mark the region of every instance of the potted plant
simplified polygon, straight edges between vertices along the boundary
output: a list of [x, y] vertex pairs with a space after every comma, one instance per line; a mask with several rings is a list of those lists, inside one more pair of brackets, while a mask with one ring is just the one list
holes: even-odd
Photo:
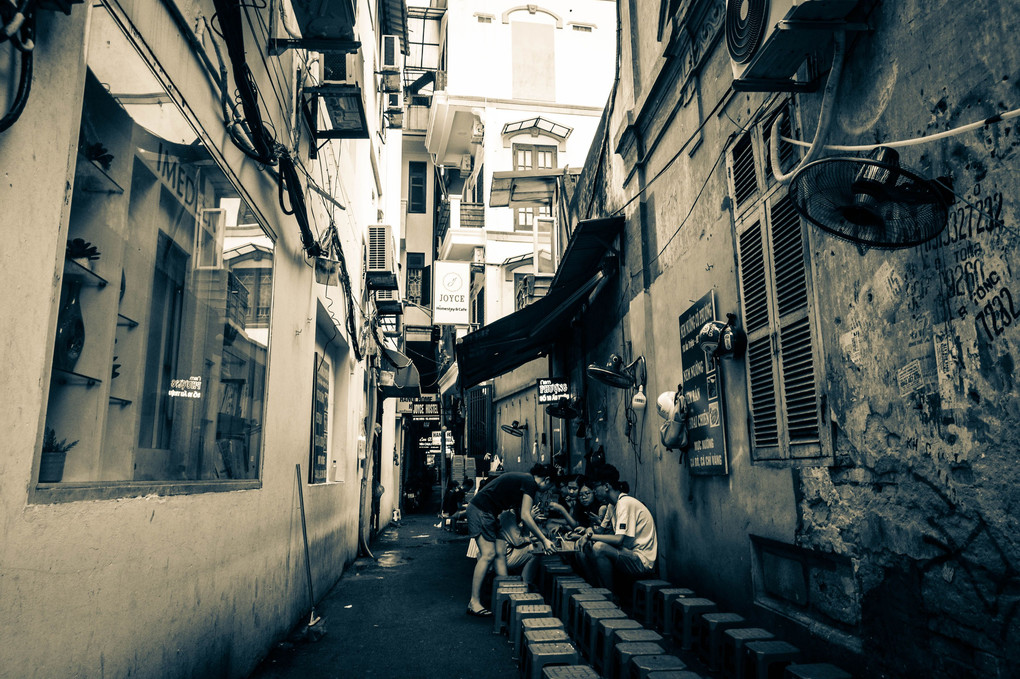
[[43, 442], [39, 478], [39, 483], [53, 483], [61, 481], [67, 452], [77, 444], [78, 440], [69, 442], [65, 439], [58, 440], [54, 429], [46, 427]]

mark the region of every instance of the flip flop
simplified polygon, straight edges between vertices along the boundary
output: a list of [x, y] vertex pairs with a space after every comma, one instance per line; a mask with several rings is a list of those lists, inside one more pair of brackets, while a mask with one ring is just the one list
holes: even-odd
[[483, 608], [477, 611], [472, 610], [471, 608], [467, 608], [466, 612], [468, 616], [479, 617], [492, 617], [493, 613], [487, 608]]

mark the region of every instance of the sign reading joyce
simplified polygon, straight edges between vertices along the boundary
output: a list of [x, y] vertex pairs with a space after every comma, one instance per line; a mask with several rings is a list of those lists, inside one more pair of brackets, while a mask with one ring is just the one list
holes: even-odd
[[434, 325], [468, 325], [470, 321], [470, 264], [466, 262], [439, 261], [434, 262], [433, 321]]
[[566, 380], [551, 378], [541, 378], [537, 380], [538, 396], [538, 403], [542, 404], [551, 403], [556, 403], [559, 399], [564, 397], [569, 398], [569, 386]]

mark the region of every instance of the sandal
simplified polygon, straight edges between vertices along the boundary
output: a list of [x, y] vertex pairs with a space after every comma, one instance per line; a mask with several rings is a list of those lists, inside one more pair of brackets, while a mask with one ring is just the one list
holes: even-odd
[[467, 615], [477, 617], [492, 617], [493, 613], [488, 609], [484, 607], [478, 611], [472, 610], [469, 606], [466, 611]]

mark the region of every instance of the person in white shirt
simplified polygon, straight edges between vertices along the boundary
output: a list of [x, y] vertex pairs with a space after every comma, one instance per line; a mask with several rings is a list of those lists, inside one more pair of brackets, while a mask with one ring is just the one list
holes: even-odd
[[593, 485], [597, 501], [608, 503], [613, 508], [613, 533], [599, 534], [589, 528], [579, 542], [578, 547], [584, 555], [583, 562], [590, 575], [596, 577], [602, 586], [612, 589], [615, 568], [632, 575], [643, 576], [654, 573], [657, 556], [657, 538], [653, 517], [645, 505], [625, 492], [626, 484], [608, 474], [595, 481]]

